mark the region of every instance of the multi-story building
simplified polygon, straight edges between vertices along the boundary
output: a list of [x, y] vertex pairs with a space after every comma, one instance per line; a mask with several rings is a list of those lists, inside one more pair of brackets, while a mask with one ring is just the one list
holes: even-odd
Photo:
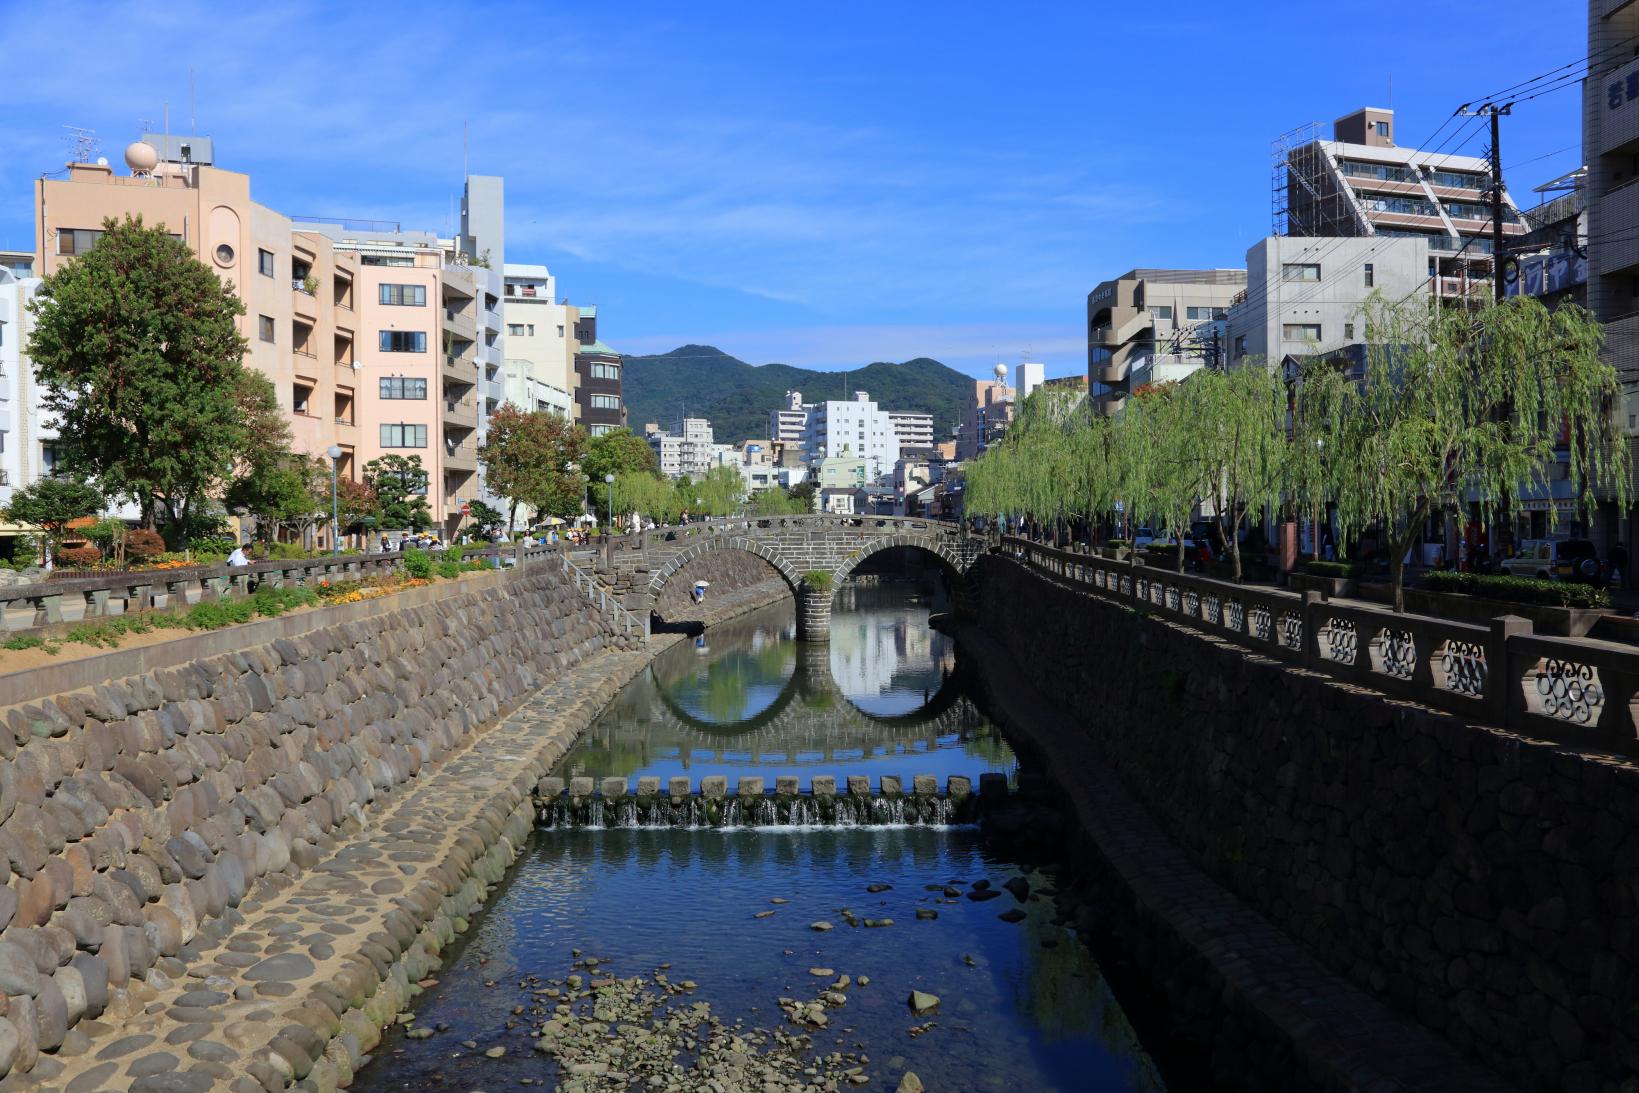
[[774, 450], [774, 458], [778, 461], [784, 452], [802, 452], [810, 408], [802, 401], [801, 391], [786, 391], [784, 405], [770, 412], [769, 424], [770, 442]]
[[506, 335], [506, 400], [525, 410], [549, 410], [574, 419], [576, 378], [575, 357], [578, 348], [575, 333], [578, 310], [556, 297], [556, 280], [545, 265], [508, 263], [505, 268], [504, 316]]
[[992, 380], [975, 380], [968, 398], [964, 420], [957, 428], [954, 440], [956, 459], [965, 461], [977, 458], [996, 440], [1004, 434], [1014, 418], [1016, 406], [1012, 390], [1006, 382], [1007, 366], [1002, 363], [997, 363]]
[[623, 428], [627, 421], [623, 392], [623, 363], [619, 353], [599, 340], [597, 334], [597, 309], [593, 307], [578, 308], [574, 329], [577, 346], [574, 358], [575, 377], [576, 418], [593, 436]]
[[[48, 439], [37, 434], [41, 422], [26, 350], [31, 316], [26, 308], [40, 282], [32, 276], [32, 256], [16, 252], [0, 252], [0, 510], [6, 506], [15, 490], [38, 478], [38, 444]], [[0, 520], [0, 536], [8, 537], [28, 529], [14, 528]]]
[[659, 472], [671, 478], [700, 478], [716, 464], [714, 434], [709, 420], [702, 418], [685, 418], [675, 424], [672, 431], [668, 432], [653, 424], [645, 425], [645, 436], [656, 456]]
[[106, 163], [69, 163], [64, 179], [38, 179], [35, 185], [36, 271], [48, 276], [96, 244], [104, 219], [140, 215], [146, 223], [163, 225], [236, 291], [246, 307], [238, 325], [249, 346], [244, 363], [270, 378], [299, 450], [318, 456], [334, 444], [341, 447], [340, 474], [356, 478], [358, 469], [357, 386], [354, 369], [356, 257], [336, 251], [328, 238], [251, 199], [249, 176], [208, 165], [213, 156], [208, 138], [178, 138], [133, 143], [125, 152], [130, 175], [119, 175]]
[[846, 457], [861, 459], [867, 465], [870, 481], [877, 481], [890, 473], [899, 456], [900, 443], [889, 413], [883, 410], [863, 391], [855, 391], [853, 399], [818, 402], [810, 407], [804, 435], [805, 458], [811, 465], [817, 461]]
[[933, 416], [927, 413], [904, 411], [888, 411], [889, 422], [901, 451], [912, 449], [924, 450], [932, 448], [934, 443], [934, 427]]
[[[1332, 140], [1320, 140], [1318, 127], [1310, 124], [1275, 141], [1274, 234], [1328, 238], [1363, 237], [1374, 239], [1408, 237], [1424, 240], [1428, 249], [1426, 276], [1431, 290], [1446, 298], [1490, 294], [1493, 249], [1492, 176], [1487, 158], [1429, 152], [1394, 145], [1394, 111], [1366, 107], [1334, 121]], [[1504, 188], [1502, 198], [1504, 244], [1526, 231], [1518, 210]]]
[[[1231, 305], [1220, 341], [1230, 367], [1256, 362], [1275, 368], [1365, 339], [1365, 306], [1375, 291], [1391, 302], [1426, 290], [1428, 246], [1423, 238], [1319, 238], [1272, 236], [1259, 241], [1247, 251], [1247, 288]], [[1140, 385], [1135, 362], [1132, 386]], [[1198, 354], [1193, 363], [1204, 363]]]
[[1138, 358], [1160, 354], [1187, 355], [1210, 352], [1212, 324], [1225, 318], [1231, 301], [1247, 286], [1246, 270], [1193, 270], [1138, 268], [1098, 285], [1088, 296], [1088, 384], [1095, 411], [1108, 416], [1120, 410], [1132, 389], [1130, 374]]
[[1026, 399], [1045, 382], [1045, 365], [1040, 362], [1022, 362], [1015, 371], [1016, 396], [1020, 402]]

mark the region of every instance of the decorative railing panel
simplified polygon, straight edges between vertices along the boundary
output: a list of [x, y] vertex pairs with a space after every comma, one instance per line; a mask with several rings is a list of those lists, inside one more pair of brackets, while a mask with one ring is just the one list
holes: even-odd
[[[1001, 549], [1038, 570], [1098, 595], [1136, 605], [1216, 637], [1368, 687], [1482, 721], [1552, 739], [1639, 756], [1639, 650], [1605, 641], [1536, 637], [1527, 620], [1502, 615], [1485, 626], [1390, 611], [1385, 608], [1229, 582], [1147, 566], [1135, 559], [1066, 552], [1015, 539], [1004, 539]], [[1076, 560], [1072, 571], [1061, 565], [1068, 558]]]

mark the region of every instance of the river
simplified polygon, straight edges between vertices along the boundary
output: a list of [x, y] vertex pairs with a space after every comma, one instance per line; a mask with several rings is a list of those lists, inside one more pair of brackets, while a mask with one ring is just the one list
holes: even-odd
[[[1062, 924], [1052, 894], [1059, 880], [1052, 860], [1025, 861], [975, 826], [786, 827], [540, 829], [405, 1024], [387, 1036], [354, 1089], [492, 1089], [524, 1085], [580, 1089], [899, 1088], [908, 1071], [928, 1090], [1112, 1090], [1164, 1088], [1162, 1080], [1082, 939]], [[558, 774], [598, 776], [765, 776], [871, 776], [956, 775], [1019, 774], [1014, 752], [964, 689], [950, 639], [926, 626], [936, 597], [914, 584], [894, 582], [840, 588], [828, 646], [798, 643], [791, 603], [764, 608], [671, 649], [624, 690], [563, 760]]]

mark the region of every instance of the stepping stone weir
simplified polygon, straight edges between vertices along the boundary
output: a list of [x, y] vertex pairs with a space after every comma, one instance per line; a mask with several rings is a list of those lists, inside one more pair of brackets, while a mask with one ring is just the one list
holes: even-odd
[[636, 779], [635, 791], [626, 777], [544, 777], [535, 787], [534, 802], [538, 825], [547, 829], [582, 828], [818, 826], [946, 825], [976, 823], [987, 810], [1007, 802], [1010, 792], [1005, 774], [980, 774], [977, 793], [970, 776], [951, 775], [941, 789], [938, 778], [927, 773], [911, 778], [908, 793], [903, 778], [893, 775], [880, 775], [874, 788], [868, 776], [848, 776], [840, 780], [829, 775], [813, 775], [805, 792], [796, 776], [776, 776], [772, 790], [763, 776], [740, 776], [731, 788], [728, 777], [717, 775], [667, 778], [647, 776]]

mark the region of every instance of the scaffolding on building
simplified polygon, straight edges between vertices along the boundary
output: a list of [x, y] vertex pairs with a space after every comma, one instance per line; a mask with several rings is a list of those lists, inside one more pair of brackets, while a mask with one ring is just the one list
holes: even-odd
[[1321, 141], [1321, 125], [1311, 121], [1282, 134], [1271, 142], [1271, 229], [1273, 235], [1312, 237], [1359, 235], [1356, 218], [1347, 196], [1337, 184]]

